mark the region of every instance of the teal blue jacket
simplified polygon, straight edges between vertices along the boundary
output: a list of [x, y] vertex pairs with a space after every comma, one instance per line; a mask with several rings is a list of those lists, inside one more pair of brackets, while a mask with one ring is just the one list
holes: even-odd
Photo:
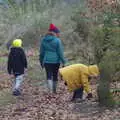
[[45, 63], [60, 63], [65, 64], [65, 60], [63, 52], [63, 47], [60, 39], [55, 36], [51, 35], [47, 34], [49, 35], [47, 35], [42, 39], [40, 47], [40, 55], [39, 57], [41, 65], [43, 65]]

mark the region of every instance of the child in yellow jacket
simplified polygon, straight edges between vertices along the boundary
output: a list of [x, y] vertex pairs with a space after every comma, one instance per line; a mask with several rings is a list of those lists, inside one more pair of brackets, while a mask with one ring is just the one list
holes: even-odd
[[75, 92], [73, 94], [72, 100], [76, 100], [77, 98], [81, 98], [82, 100], [83, 94], [84, 89], [87, 94], [88, 94], [87, 98], [89, 98], [87, 99], [92, 98], [92, 94], [89, 81], [89, 78], [94, 78], [92, 77], [97, 78], [99, 75], [99, 70], [97, 65], [93, 65], [87, 66], [83, 64], [72, 64], [74, 65], [70, 65], [63, 68], [60, 68], [59, 72], [61, 77], [65, 82], [65, 83], [67, 86], [69, 90], [69, 91], [73, 92], [71, 91]]

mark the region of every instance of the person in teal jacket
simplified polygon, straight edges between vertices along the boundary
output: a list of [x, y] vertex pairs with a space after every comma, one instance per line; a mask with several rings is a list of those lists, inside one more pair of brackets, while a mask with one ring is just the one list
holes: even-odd
[[40, 48], [40, 55], [39, 57], [41, 66], [43, 67], [41, 68], [45, 67], [46, 73], [46, 75], [48, 83], [49, 90], [53, 92], [54, 93], [56, 93], [56, 89], [58, 78], [58, 72], [61, 62], [64, 67], [65, 61], [65, 60], [64, 56], [62, 43], [60, 39], [59, 40], [59, 35], [60, 31], [54, 24], [50, 24], [50, 26], [47, 34], [42, 38]]

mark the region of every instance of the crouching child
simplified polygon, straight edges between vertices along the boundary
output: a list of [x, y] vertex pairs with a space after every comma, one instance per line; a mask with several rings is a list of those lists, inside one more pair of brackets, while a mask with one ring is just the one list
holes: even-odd
[[7, 70], [8, 68], [8, 72], [12, 77], [13, 75], [15, 79], [13, 87], [13, 95], [17, 96], [21, 95], [20, 87], [23, 81], [23, 78], [25, 69], [27, 69], [27, 61], [25, 53], [22, 47], [22, 41], [21, 39], [17, 39], [13, 41], [12, 46], [9, 53], [8, 60], [8, 66]]
[[89, 99], [93, 97], [92, 95], [92, 91], [90, 85], [90, 81], [88, 81], [93, 79], [91, 78], [98, 79], [99, 77], [99, 70], [97, 65], [89, 65], [89, 66], [82, 64], [72, 64], [74, 65], [70, 65], [63, 68], [60, 68], [59, 72], [61, 79], [65, 81], [65, 84], [68, 88], [70, 92], [73, 92], [73, 96], [71, 100], [72, 101], [81, 100], [83, 99], [83, 95], [84, 91], [83, 93], [84, 90], [87, 94], [87, 97], [85, 98]]

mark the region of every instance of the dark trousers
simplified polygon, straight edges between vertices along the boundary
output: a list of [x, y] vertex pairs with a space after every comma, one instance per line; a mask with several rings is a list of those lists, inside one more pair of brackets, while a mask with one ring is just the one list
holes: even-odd
[[75, 100], [77, 98], [82, 98], [83, 96], [83, 92], [84, 88], [82, 87], [80, 88], [75, 90], [73, 94], [72, 100]]
[[59, 81], [58, 80], [58, 72], [60, 64], [61, 63], [45, 63], [44, 65], [46, 72], [47, 80]]

